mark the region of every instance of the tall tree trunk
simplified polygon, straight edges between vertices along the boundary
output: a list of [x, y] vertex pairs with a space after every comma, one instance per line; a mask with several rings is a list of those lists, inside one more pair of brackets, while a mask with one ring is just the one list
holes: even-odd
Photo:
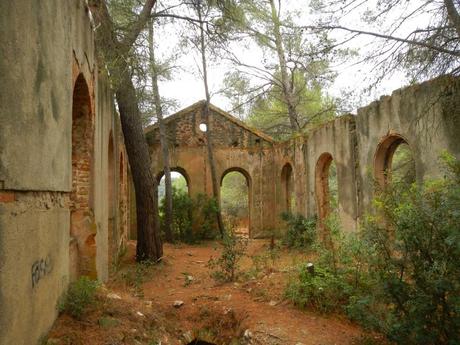
[[125, 72], [121, 83], [117, 89], [116, 96], [120, 114], [125, 143], [134, 183], [136, 198], [137, 224], [137, 238], [136, 257], [137, 261], [154, 260], [160, 259], [163, 254], [161, 237], [158, 230], [159, 226], [158, 221], [158, 207], [156, 191], [156, 182], [153, 176], [150, 163], [150, 157], [139, 114], [138, 104], [134, 86], [128, 72]]
[[155, 58], [154, 45], [154, 41], [153, 20], [151, 19], [149, 27], [149, 45], [150, 69], [153, 95], [159, 129], [160, 141], [164, 167], [165, 185], [165, 199], [166, 203], [165, 222], [165, 238], [167, 242], [174, 242], [174, 237], [172, 231], [173, 211], [172, 188], [171, 171], [170, 166], [168, 141], [165, 124], [164, 125], [162, 107], [158, 84], [158, 76]]
[[89, 5], [98, 26], [96, 33], [96, 44], [110, 72], [115, 90], [121, 121], [124, 139], [136, 194], [137, 230], [137, 237], [136, 260], [140, 261], [149, 260], [157, 261], [162, 257], [163, 253], [161, 237], [159, 233], [157, 196], [155, 192], [156, 182], [152, 174], [150, 157], [142, 126], [136, 93], [129, 71], [129, 67], [126, 62], [129, 51], [150, 17], [151, 12], [156, 0], [146, 0], [136, 22], [131, 26], [131, 30], [123, 37], [119, 38], [114, 29], [112, 20], [104, 0], [90, 0]]
[[293, 132], [298, 131], [300, 127], [298, 123], [297, 113], [293, 98], [294, 98], [294, 84], [290, 85], [289, 76], [287, 69], [287, 65], [283, 43], [281, 33], [281, 27], [279, 15], [275, 5], [274, 0], [270, 0], [271, 12], [271, 17], [273, 25], [273, 32], [275, 39], [275, 43], [280, 69], [283, 97], [286, 103], [288, 109], [288, 113], [291, 129]]
[[[202, 60], [203, 78], [204, 85], [205, 89], [206, 100], [205, 105], [203, 110], [204, 112], [207, 128], [206, 133], [206, 137], [208, 158], [210, 166], [212, 183], [213, 195], [216, 200], [219, 200], [219, 185], [217, 179], [217, 175], [214, 158], [213, 152], [212, 137], [212, 121], [210, 121], [209, 111], [210, 97], [207, 75], [207, 67], [205, 45], [205, 36], [203, 23], [202, 18], [201, 7], [199, 3], [196, 6], [199, 19], [200, 27], [200, 47]], [[216, 217], [220, 234], [223, 238], [225, 231], [222, 218], [220, 203], [219, 203]]]
[[460, 38], [460, 15], [457, 10], [453, 1], [454, 0], [444, 0], [444, 4], [445, 4], [449, 20], [454, 27], [456, 31], [459, 38]]

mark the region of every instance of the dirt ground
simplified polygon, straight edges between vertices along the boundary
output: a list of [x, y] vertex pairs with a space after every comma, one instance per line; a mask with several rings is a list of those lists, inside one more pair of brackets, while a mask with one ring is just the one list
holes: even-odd
[[381, 342], [377, 336], [366, 334], [359, 327], [340, 316], [322, 315], [314, 311], [301, 311], [283, 298], [283, 292], [286, 284], [295, 273], [295, 265], [308, 260], [308, 256], [300, 252], [281, 249], [273, 262], [267, 255], [269, 243], [264, 240], [251, 240], [241, 264], [242, 275], [234, 283], [218, 283], [210, 276], [209, 259], [219, 257], [220, 245], [212, 241], [198, 245], [165, 245], [163, 263], [147, 267], [137, 265], [134, 261], [135, 242], [129, 243], [127, 252], [117, 272], [102, 290], [96, 304], [81, 322], [66, 315], [60, 315], [48, 337], [48, 344], [70, 345], [167, 344], [189, 344], [193, 339], [198, 338], [217, 344], [265, 344], [269, 345], [346, 344], [375, 344]]

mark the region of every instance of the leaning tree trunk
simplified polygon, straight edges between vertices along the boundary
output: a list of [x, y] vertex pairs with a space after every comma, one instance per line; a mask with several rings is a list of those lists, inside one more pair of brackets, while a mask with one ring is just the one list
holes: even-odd
[[112, 85], [116, 91], [116, 97], [121, 118], [122, 128], [136, 195], [137, 235], [136, 261], [150, 260], [157, 261], [162, 257], [163, 252], [158, 223], [158, 210], [155, 180], [151, 171], [151, 162], [142, 126], [135, 89], [129, 73], [128, 58], [130, 49], [150, 18], [151, 11], [157, 0], [146, 0], [135, 22], [131, 23], [131, 29], [122, 38], [118, 35], [114, 27], [113, 22], [107, 7], [107, 3], [103, 0], [87, 0], [97, 25], [96, 42], [98, 50], [112, 77]]
[[[212, 137], [212, 124], [210, 120], [209, 113], [210, 96], [209, 91], [207, 76], [207, 69], [206, 56], [205, 45], [204, 30], [201, 11], [201, 7], [198, 3], [197, 9], [200, 25], [200, 47], [202, 60], [203, 76], [204, 88], [205, 86], [206, 102], [204, 108], [204, 113], [206, 121], [207, 128], [206, 133], [208, 158], [210, 166], [212, 185], [213, 195], [216, 200], [220, 199], [219, 198], [219, 185], [217, 179], [217, 175], [214, 158], [213, 152]], [[217, 220], [219, 231], [223, 238], [225, 231], [221, 212], [220, 203], [217, 210]]]
[[159, 260], [163, 256], [162, 244], [158, 229], [158, 220], [157, 216], [158, 210], [157, 196], [155, 192], [156, 181], [153, 177], [150, 164], [150, 157], [140, 118], [135, 88], [129, 75], [126, 71], [123, 76], [122, 81], [117, 87], [116, 96], [120, 114], [125, 143], [134, 183], [136, 198], [137, 226], [137, 236], [136, 261], [155, 260]]
[[174, 238], [172, 230], [173, 214], [172, 187], [171, 173], [169, 157], [169, 152], [166, 128], [163, 119], [163, 114], [158, 84], [158, 73], [157, 75], [154, 47], [153, 20], [151, 20], [149, 27], [149, 44], [150, 66], [152, 88], [156, 113], [159, 126], [160, 144], [163, 158], [165, 182], [165, 199], [166, 203], [165, 218], [165, 238], [167, 242], [173, 242]]

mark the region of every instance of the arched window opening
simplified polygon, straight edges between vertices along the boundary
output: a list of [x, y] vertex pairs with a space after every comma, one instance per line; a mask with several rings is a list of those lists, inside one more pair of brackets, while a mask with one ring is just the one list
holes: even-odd
[[283, 211], [289, 213], [293, 213], [295, 208], [295, 200], [294, 185], [293, 170], [291, 164], [287, 163], [283, 166], [281, 173], [281, 185], [282, 195]]
[[338, 193], [337, 172], [336, 165], [331, 154], [329, 153], [323, 153], [319, 158], [316, 167], [315, 179], [316, 185], [316, 197], [318, 217], [320, 226], [324, 226], [324, 221], [334, 212], [338, 209]]
[[413, 154], [406, 140], [401, 136], [397, 134], [393, 134], [384, 138], [380, 143], [377, 149], [375, 157], [375, 177], [381, 188], [390, 183], [401, 183], [410, 184], [416, 181], [416, 177], [415, 162]]
[[[181, 169], [171, 169], [171, 181], [173, 192], [184, 194], [189, 194], [189, 185], [188, 178], [185, 172]], [[158, 199], [160, 203], [165, 197], [166, 190], [165, 185], [165, 176], [163, 172], [158, 177], [159, 184], [158, 182]]]
[[235, 234], [245, 237], [249, 237], [250, 233], [250, 182], [249, 175], [244, 171], [237, 169], [231, 169], [224, 173], [221, 180], [220, 201], [222, 216], [225, 224], [225, 228], [235, 232]]
[[91, 107], [91, 100], [88, 86], [82, 74], [77, 77], [74, 87], [72, 109], [72, 191], [70, 196], [71, 204], [70, 246], [69, 251], [69, 263], [70, 279], [74, 280], [83, 275], [89, 276], [92, 278], [97, 278], [96, 267], [96, 248], [92, 205], [93, 189], [92, 163], [93, 149], [93, 131]]
[[[192, 227], [192, 201], [189, 195], [189, 179], [184, 169], [178, 168], [172, 168], [171, 171], [172, 193], [172, 220], [171, 229], [174, 239], [180, 241], [189, 242], [193, 240]], [[160, 223], [163, 235], [164, 235], [166, 224], [166, 211], [167, 207], [165, 177], [164, 173], [163, 172], [158, 175], [158, 196]]]

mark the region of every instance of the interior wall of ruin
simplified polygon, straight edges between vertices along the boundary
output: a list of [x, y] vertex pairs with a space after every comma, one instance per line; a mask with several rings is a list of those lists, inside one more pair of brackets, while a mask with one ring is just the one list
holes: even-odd
[[[249, 229], [251, 237], [263, 237], [270, 231], [274, 229], [275, 216], [273, 212], [276, 202], [272, 198], [275, 187], [273, 183], [267, 181], [274, 181], [275, 173], [273, 166], [274, 158], [272, 154], [273, 141], [262, 134], [248, 130], [244, 124], [231, 120], [219, 108], [211, 107], [211, 119], [212, 140], [217, 179], [219, 184], [228, 171], [238, 171], [247, 177], [249, 184], [249, 214], [250, 220]], [[171, 167], [184, 174], [188, 181], [189, 193], [193, 197], [200, 193], [212, 196], [212, 180], [206, 144], [206, 134], [199, 130], [199, 125], [205, 121], [202, 112], [204, 102], [199, 102], [169, 118], [167, 122]], [[152, 166], [155, 176], [161, 176], [163, 169], [163, 162], [160, 149], [159, 136], [156, 126], [147, 131], [152, 161]]]
[[357, 154], [358, 160], [357, 185], [359, 206], [358, 213], [360, 217], [370, 209], [374, 188], [376, 153], [380, 143], [389, 135], [397, 134], [405, 138], [413, 154], [417, 179], [419, 182], [428, 178], [442, 176], [443, 172], [442, 165], [439, 158], [444, 149], [460, 159], [460, 79], [446, 76], [394, 91], [390, 96], [385, 96], [365, 107], [359, 109], [356, 118]]
[[[306, 187], [307, 191], [306, 206], [306, 214], [310, 216], [317, 215], [321, 222], [320, 206], [318, 202], [324, 192], [323, 187], [321, 184], [320, 178], [322, 172], [321, 159], [324, 155], [328, 155], [336, 165], [337, 177], [338, 201], [338, 212], [343, 228], [349, 231], [356, 230], [357, 208], [356, 167], [356, 149], [355, 120], [354, 116], [348, 115], [338, 118], [323, 125], [311, 133], [305, 140], [305, 144], [306, 148], [304, 156], [307, 179]], [[328, 198], [327, 194], [323, 197]]]
[[[250, 215], [251, 237], [264, 237], [287, 226], [279, 216], [287, 209], [286, 183], [282, 168], [288, 165], [292, 168], [292, 187], [288, 188], [293, 197], [290, 208], [291, 212], [309, 216], [318, 216], [320, 225], [327, 215], [324, 204], [329, 196], [324, 194], [327, 171], [322, 170], [323, 158], [328, 157], [328, 165], [332, 160], [337, 168], [338, 213], [343, 231], [354, 231], [358, 229], [362, 216], [371, 211], [371, 201], [374, 195], [376, 183], [375, 172], [379, 145], [389, 135], [399, 135], [407, 141], [414, 155], [418, 181], [443, 174], [439, 156], [445, 150], [460, 158], [460, 82], [458, 78], [441, 77], [436, 79], [394, 91], [391, 96], [386, 96], [358, 110], [358, 114], [341, 116], [321, 126], [304, 136], [280, 143], [276, 143], [264, 137], [260, 139], [261, 146], [251, 145], [247, 138], [258, 132], [227, 119], [230, 114], [212, 113], [219, 125], [215, 127], [215, 157], [218, 176], [228, 169], [240, 169], [247, 172], [252, 181]], [[182, 167], [189, 174], [191, 194], [202, 192], [211, 195], [212, 188], [204, 136], [197, 128], [203, 117], [201, 108], [194, 105], [174, 115], [167, 123], [171, 138], [175, 138], [170, 144], [171, 167]], [[154, 125], [148, 132], [153, 168], [157, 173], [163, 169], [157, 130]]]
[[[72, 218], [76, 198], [72, 198], [73, 172], [78, 163], [82, 169], [77, 183], [83, 186], [74, 193], [90, 201], [84, 212], [88, 226], [87, 231], [94, 234], [94, 247], [87, 249], [93, 250], [94, 276], [103, 282], [108, 278], [110, 253], [117, 253], [117, 245], [127, 238], [129, 207], [127, 188], [128, 164], [120, 165], [120, 157], [126, 157], [120, 128], [107, 78], [96, 66], [93, 30], [84, 1], [46, 1], [23, 0], [12, 2], [0, 2], [2, 16], [0, 42], [0, 76], [3, 86], [0, 95], [0, 344], [30, 345], [37, 343], [39, 339], [51, 326], [57, 314], [57, 304], [73, 275], [79, 275], [78, 267], [72, 266], [72, 258], [81, 254], [81, 244], [73, 245]], [[90, 101], [81, 108], [88, 119], [89, 158], [79, 163], [72, 159], [72, 134], [74, 87], [79, 76], [86, 86]], [[113, 139], [113, 198], [109, 200], [108, 143], [111, 132]], [[113, 207], [114, 244], [111, 252], [108, 237], [109, 207]], [[84, 174], [84, 168], [88, 168], [89, 174]]]

